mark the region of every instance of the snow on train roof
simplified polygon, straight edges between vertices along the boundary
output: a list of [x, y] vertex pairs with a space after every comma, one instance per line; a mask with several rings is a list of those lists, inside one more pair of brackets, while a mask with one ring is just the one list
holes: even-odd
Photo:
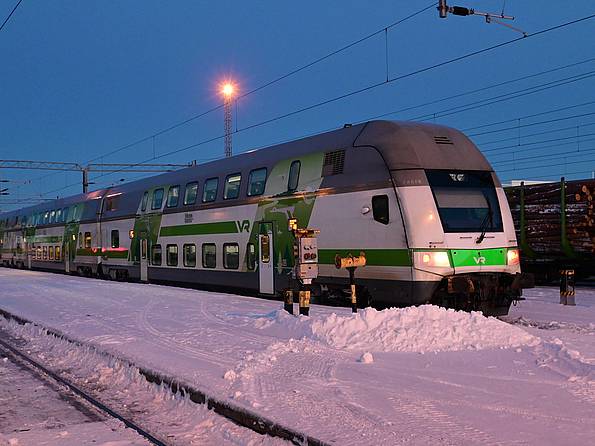
[[355, 125], [261, 149], [248, 151], [229, 158], [225, 158], [142, 179], [89, 193], [71, 196], [5, 213], [0, 213], [0, 218], [14, 217], [18, 215], [39, 212], [99, 198], [108, 193], [127, 193], [135, 192], [140, 195], [144, 190], [161, 185], [183, 183], [192, 178], [220, 175], [255, 167], [257, 165], [271, 164], [284, 159], [301, 156], [310, 153], [352, 147], [374, 146], [379, 150], [390, 170], [415, 169], [493, 170], [486, 159], [472, 142], [461, 131], [436, 124], [379, 120]]

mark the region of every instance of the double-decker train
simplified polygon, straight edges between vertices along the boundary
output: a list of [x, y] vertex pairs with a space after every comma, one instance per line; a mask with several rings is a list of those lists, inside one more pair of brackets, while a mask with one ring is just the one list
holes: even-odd
[[128, 183], [0, 214], [0, 263], [9, 266], [56, 271], [123, 280], [158, 281], [274, 296], [290, 286], [294, 262], [294, 238], [287, 221], [295, 217], [301, 227], [319, 228], [318, 245], [319, 276], [311, 285], [314, 296], [340, 295], [348, 284], [349, 272], [334, 268], [334, 256], [365, 253], [367, 265], [357, 270], [357, 287], [377, 306], [433, 303], [457, 309], [480, 310], [489, 315], [506, 314], [512, 301], [519, 299], [526, 281], [520, 271], [518, 246], [509, 207], [499, 180], [483, 155], [465, 135], [454, 129], [430, 124], [384, 121], [371, 121], [299, 140]]

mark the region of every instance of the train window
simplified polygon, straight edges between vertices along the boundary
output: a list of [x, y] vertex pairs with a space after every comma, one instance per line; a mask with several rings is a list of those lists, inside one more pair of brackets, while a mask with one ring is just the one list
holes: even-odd
[[301, 163], [299, 160], [296, 160], [291, 163], [289, 171], [288, 184], [288, 191], [292, 192], [297, 190], [298, 186]]
[[118, 201], [120, 194], [115, 194], [115, 195], [107, 197], [105, 203], [105, 208], [106, 212], [110, 212], [116, 210], [118, 206]]
[[161, 189], [156, 189], [153, 193], [151, 210], [157, 210], [161, 208], [163, 200], [164, 190], [163, 188], [159, 188]]
[[44, 216], [44, 220], [43, 222], [44, 224], [48, 224], [50, 218], [50, 214], [49, 212], [45, 212]]
[[69, 209], [70, 208], [66, 207], [62, 210], [62, 218], [63, 222], [68, 222], [72, 220], [68, 218]]
[[177, 266], [178, 264], [178, 246], [173, 244], [170, 244], [166, 246], [166, 261], [168, 266]]
[[216, 268], [216, 244], [202, 244], [202, 264], [204, 268]]
[[227, 243], [223, 245], [224, 261], [224, 268], [229, 269], [239, 269], [239, 245], [236, 243]]
[[[50, 224], [55, 223], [56, 219], [56, 211], [54, 210], [53, 209], [50, 213], [49, 222]], [[18, 218], [17, 216], [17, 220], [18, 222]]]
[[179, 199], [179, 191], [180, 187], [181, 186], [177, 185], [175, 186], [171, 186], [168, 191], [166, 206], [166, 207], [170, 208], [173, 207], [177, 207]]
[[90, 249], [92, 244], [92, 240], [91, 233], [89, 232], [85, 232], [84, 239], [84, 246], [85, 248]]
[[196, 203], [197, 196], [198, 190], [198, 182], [193, 182], [186, 184], [186, 185], [183, 204], [186, 205], [192, 205]]
[[264, 263], [269, 263], [270, 261], [270, 240], [269, 235], [261, 235], [260, 241], [260, 245], [261, 261]]
[[195, 267], [196, 265], [196, 245], [194, 244], [184, 244], [183, 249], [183, 254], [184, 266], [187, 267]]
[[163, 189], [155, 189], [153, 192], [153, 201], [151, 204], [151, 209], [155, 210], [156, 209], [161, 209], [161, 205], [163, 204]]
[[119, 230], [116, 229], [111, 231], [111, 247], [114, 248], [119, 248], [120, 246], [119, 234]]
[[78, 242], [79, 248], [83, 248], [83, 237], [81, 232], [79, 232], [78, 237]]
[[43, 260], [47, 260], [48, 252], [47, 246], [44, 246], [43, 249]]
[[56, 211], [56, 223], [60, 223], [62, 220], [62, 211], [63, 210], [59, 209], [57, 210]]
[[247, 244], [246, 259], [247, 269], [251, 271], [255, 270], [256, 262], [256, 257], [255, 246], [252, 242]]
[[145, 191], [142, 198], [141, 203], [141, 210], [142, 212], [146, 211], [148, 199], [148, 191]]
[[54, 248], [53, 246], [49, 246], [48, 249], [48, 259], [50, 260], [54, 260]]
[[37, 249], [37, 258], [38, 260], [42, 260], [42, 249], [43, 248], [39, 247]]
[[377, 195], [372, 197], [372, 207], [374, 220], [386, 225], [389, 223], [389, 201], [387, 195]]
[[61, 248], [60, 246], [56, 246], [55, 249], [55, 259], [56, 261], [60, 261], [61, 259]]
[[233, 199], [238, 198], [240, 189], [241, 180], [241, 176], [240, 172], [235, 174], [227, 175], [225, 183], [223, 199]]
[[204, 185], [202, 202], [210, 202], [215, 201], [217, 195], [218, 185], [218, 178], [211, 178], [206, 180]]
[[159, 266], [162, 264], [162, 249], [160, 244], [157, 244], [152, 246], [151, 251], [151, 261], [152, 265]]
[[247, 195], [252, 196], [262, 195], [265, 190], [266, 181], [267, 177], [267, 168], [259, 168], [251, 171], [249, 175], [249, 179]]

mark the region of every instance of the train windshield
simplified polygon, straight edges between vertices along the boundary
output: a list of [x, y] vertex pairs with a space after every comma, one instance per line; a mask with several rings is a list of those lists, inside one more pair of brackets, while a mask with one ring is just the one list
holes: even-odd
[[458, 171], [428, 170], [426, 174], [433, 193], [441, 221], [445, 232], [503, 232], [503, 227], [501, 213], [493, 180], [490, 172], [480, 171]]

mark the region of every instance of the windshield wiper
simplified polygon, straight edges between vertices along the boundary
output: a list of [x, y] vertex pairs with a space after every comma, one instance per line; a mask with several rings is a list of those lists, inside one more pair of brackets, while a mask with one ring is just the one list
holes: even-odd
[[[487, 196], [483, 193], [487, 203], [488, 207], [488, 211], [482, 222], [480, 226], [481, 233], [479, 237], [476, 239], [476, 243], [479, 244], [484, 240], [488, 228], [493, 228], [493, 212], [492, 207], [490, 201]], [[489, 222], [489, 227], [488, 225]]]

